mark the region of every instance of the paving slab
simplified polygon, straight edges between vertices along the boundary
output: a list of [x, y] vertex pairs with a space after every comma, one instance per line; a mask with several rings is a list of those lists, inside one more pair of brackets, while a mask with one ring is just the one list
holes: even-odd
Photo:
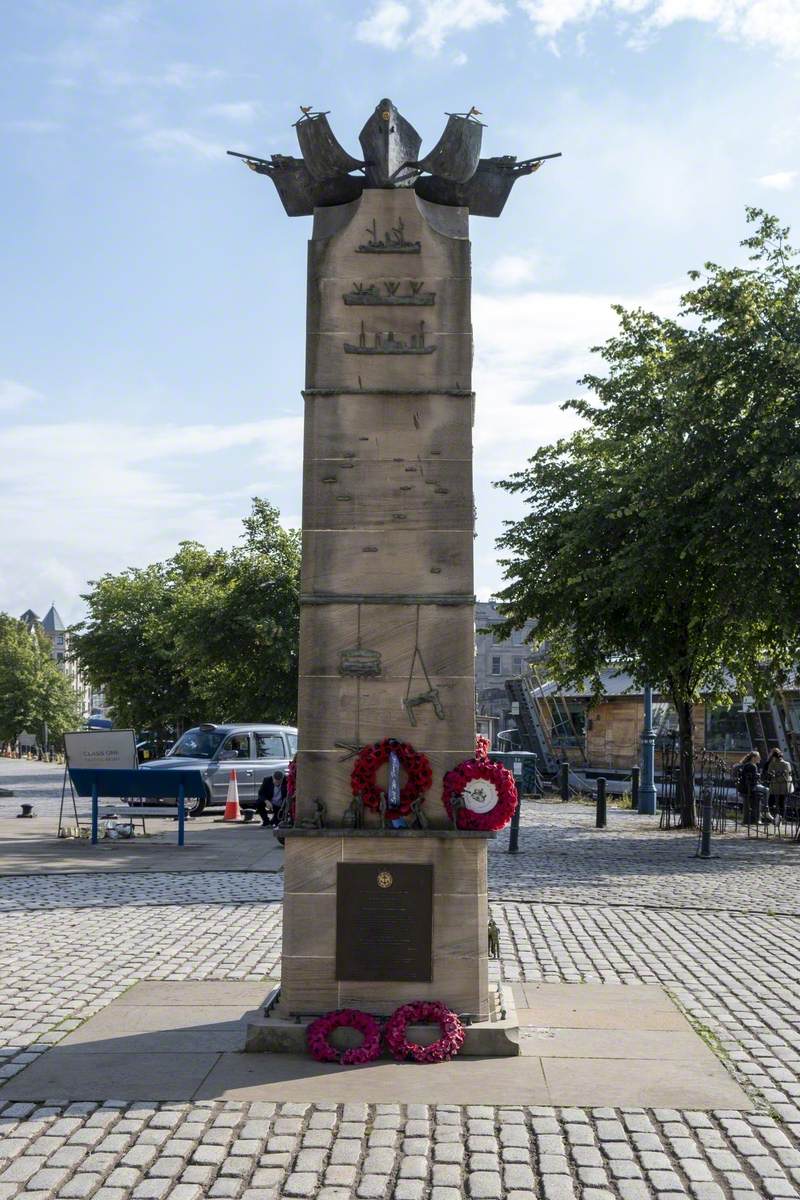
[[753, 1111], [754, 1105], [717, 1059], [715, 1068], [710, 1067], [707, 1059], [657, 1061], [650, 1059], [591, 1058], [541, 1058], [551, 1104], [559, 1106], [590, 1106], [664, 1108], [703, 1110], [726, 1109]]
[[[269, 829], [264, 829], [259, 822], [224, 824], [218, 818], [205, 816], [187, 821], [185, 846], [177, 847], [176, 822], [172, 819], [147, 819], [147, 836], [139, 834], [131, 840], [102, 840], [93, 846], [88, 839], [58, 839], [58, 818], [48, 813], [29, 821], [18, 821], [15, 816], [0, 816], [0, 876], [32, 873], [117, 872], [253, 871], [270, 872], [282, 871], [283, 850]], [[69, 812], [64, 818], [67, 825], [76, 823]], [[82, 824], [89, 828], [88, 814], [82, 817]]]
[[527, 1053], [544, 1058], [646, 1060], [669, 1061], [694, 1060], [712, 1066], [719, 1066], [719, 1060], [708, 1046], [688, 1027], [681, 1030], [600, 1029], [539, 1028], [525, 1024], [522, 1033]]
[[[567, 984], [519, 987], [516, 994], [537, 1002], [536, 1010], [572, 1019], [563, 1026], [521, 1025], [521, 1057], [508, 1059], [459, 1057], [451, 1063], [426, 1066], [383, 1061], [352, 1067], [316, 1063], [304, 1054], [243, 1054], [247, 1022], [269, 992], [269, 984], [213, 981], [143, 981], [124, 993], [0, 1089], [0, 1098], [31, 1099], [52, 1096], [76, 1100], [112, 1096], [124, 1099], [269, 1101], [469, 1104], [588, 1105], [749, 1109], [750, 1100], [660, 987]], [[652, 1013], [675, 1017], [675, 1029], [642, 1029]], [[587, 1027], [578, 1020], [585, 1007], [608, 1023], [613, 1017], [617, 1027]]]
[[241, 1013], [258, 1008], [278, 981], [277, 978], [256, 982], [243, 982], [232, 980], [175, 981], [147, 980], [133, 986], [112, 1002], [104, 1012], [115, 1011], [121, 1007], [201, 1007], [236, 1006]]
[[632, 1027], [642, 1030], [685, 1030], [688, 1026], [684, 1017], [666, 992], [660, 986], [585, 983], [570, 985], [559, 983], [526, 983], [512, 985], [521, 1024], [562, 1028], [617, 1029]]
[[55, 1102], [115, 1098], [175, 1101], [190, 1099], [219, 1059], [219, 1054], [211, 1052], [115, 1051], [111, 1042], [102, 1053], [89, 1053], [84, 1046], [55, 1046], [0, 1089], [2, 1099], [29, 1100], [48, 1098]]
[[68, 1035], [59, 1046], [82, 1045], [87, 1053], [107, 1053], [113, 1043], [114, 1052], [123, 1051], [173, 1053], [234, 1050], [241, 1049], [243, 1012], [241, 1005], [212, 1006], [159, 1006], [135, 1007], [130, 1005], [117, 1007], [112, 1005]]
[[343, 1067], [333, 1064], [317, 1064], [307, 1056], [268, 1054], [223, 1054], [193, 1098], [198, 1100], [219, 1099], [242, 1101], [280, 1100], [309, 1102], [364, 1103], [484, 1104], [491, 1103], [540, 1105], [550, 1103], [541, 1062], [538, 1058], [456, 1059], [449, 1063], [425, 1065], [380, 1060], [364, 1066]]

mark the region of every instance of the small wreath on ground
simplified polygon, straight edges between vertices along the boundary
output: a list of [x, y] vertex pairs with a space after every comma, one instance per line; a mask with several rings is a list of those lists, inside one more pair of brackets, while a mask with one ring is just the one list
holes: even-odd
[[496, 831], [502, 829], [510, 822], [518, 802], [517, 790], [513, 775], [504, 766], [489, 759], [476, 758], [465, 761], [444, 775], [442, 800], [449, 817], [453, 818], [453, 802], [456, 797], [462, 798], [458, 806], [457, 827], [466, 830]]
[[[440, 1002], [418, 1001], [401, 1006], [390, 1017], [384, 1029], [384, 1036], [387, 1049], [397, 1061], [412, 1061], [425, 1064], [448, 1061], [459, 1053], [463, 1045], [465, 1035], [464, 1026], [456, 1014]], [[407, 1025], [438, 1022], [442, 1035], [435, 1043], [425, 1046], [409, 1041], [406, 1036]]]
[[[317, 1062], [333, 1062], [349, 1065], [363, 1064], [377, 1059], [380, 1053], [381, 1035], [379, 1022], [372, 1016], [362, 1011], [353, 1009], [343, 1009], [327, 1013], [310, 1024], [307, 1029], [306, 1036], [309, 1053]], [[331, 1044], [330, 1037], [334, 1030], [343, 1027], [357, 1029], [363, 1036], [363, 1042], [358, 1046], [341, 1051]]]
[[425, 794], [432, 784], [432, 771], [430, 762], [425, 754], [416, 751], [410, 744], [388, 738], [363, 748], [356, 757], [351, 773], [351, 788], [353, 796], [360, 797], [365, 807], [378, 812], [383, 792], [376, 783], [377, 770], [388, 761], [390, 753], [394, 752], [408, 778], [400, 791], [399, 808], [391, 811], [404, 815], [408, 815], [414, 802]]

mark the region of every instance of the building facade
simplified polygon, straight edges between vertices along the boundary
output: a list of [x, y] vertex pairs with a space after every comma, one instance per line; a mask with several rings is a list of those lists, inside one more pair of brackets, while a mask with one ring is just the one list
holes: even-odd
[[54, 604], [51, 605], [44, 617], [40, 618], [34, 610], [28, 609], [21, 615], [20, 619], [30, 631], [37, 627], [46, 637], [50, 643], [52, 656], [69, 681], [79, 699], [82, 718], [86, 721], [90, 716], [106, 717], [105, 699], [103, 689], [95, 689], [82, 674], [76, 660], [70, 655], [69, 632]]
[[475, 607], [476, 649], [475, 673], [477, 714], [497, 718], [501, 730], [514, 724], [511, 715], [511, 705], [505, 685], [508, 680], [520, 677], [533, 657], [533, 647], [526, 641], [533, 628], [533, 622], [529, 621], [520, 629], [513, 632], [510, 639], [492, 631], [501, 625], [503, 619], [494, 600], [477, 602]]

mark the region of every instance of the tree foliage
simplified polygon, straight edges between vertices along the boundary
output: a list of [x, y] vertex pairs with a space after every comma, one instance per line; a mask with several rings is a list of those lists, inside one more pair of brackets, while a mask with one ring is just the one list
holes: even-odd
[[24, 731], [36, 735], [40, 744], [45, 744], [45, 728], [50, 741], [56, 740], [66, 731], [76, 728], [80, 720], [80, 707], [77, 694], [53, 658], [50, 642], [40, 629], [29, 630], [25, 623], [4, 613], [0, 613], [0, 740], [13, 741]]
[[693, 273], [676, 320], [618, 306], [619, 332], [597, 350], [606, 370], [579, 380], [588, 393], [565, 404], [583, 418], [578, 432], [534, 453], [526, 468], [498, 485], [526, 500], [525, 516], [508, 524], [499, 544], [510, 554], [503, 562], [508, 583], [502, 594], [509, 629], [533, 617], [539, 638], [548, 638], [555, 677], [564, 684], [590, 679], [599, 688], [599, 671], [611, 662], [670, 697], [679, 714], [685, 823], [692, 823], [691, 709], [700, 696], [722, 700], [737, 686], [760, 693], [796, 660], [800, 622], [800, 314], [800, 267], [785, 230], [773, 216], [750, 208], [749, 266], [723, 267], [711, 262]]
[[254, 499], [241, 544], [230, 550], [209, 551], [196, 542], [183, 542], [168, 561], [103, 577], [84, 596], [89, 611], [86, 620], [73, 631], [73, 649], [89, 678], [103, 687], [117, 723], [166, 735], [201, 720], [228, 721], [254, 720], [284, 722], [293, 719], [296, 704], [300, 547], [299, 533], [281, 527], [278, 510], [264, 500]]

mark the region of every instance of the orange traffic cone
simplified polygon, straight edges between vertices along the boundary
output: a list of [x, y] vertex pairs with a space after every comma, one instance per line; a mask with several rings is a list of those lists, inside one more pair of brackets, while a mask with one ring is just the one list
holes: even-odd
[[236, 775], [235, 769], [230, 772], [230, 774], [224, 816], [223, 820], [227, 822], [235, 822], [240, 820], [241, 816]]

